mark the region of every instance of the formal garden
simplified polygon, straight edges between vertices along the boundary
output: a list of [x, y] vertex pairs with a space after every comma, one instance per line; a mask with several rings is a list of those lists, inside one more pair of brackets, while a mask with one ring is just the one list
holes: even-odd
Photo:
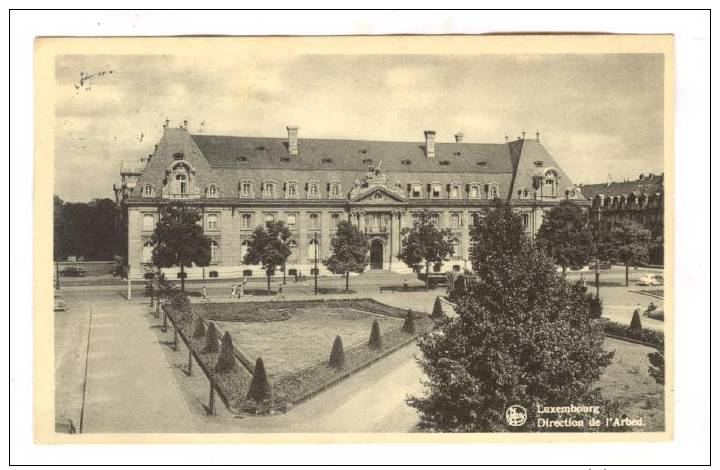
[[178, 295], [163, 307], [164, 314], [210, 381], [213, 394], [217, 393], [230, 411], [237, 414], [272, 414], [283, 412], [411, 342], [420, 334], [432, 328], [434, 321], [425, 314], [388, 306], [371, 299], [348, 299], [223, 303], [190, 303], [184, 296]]

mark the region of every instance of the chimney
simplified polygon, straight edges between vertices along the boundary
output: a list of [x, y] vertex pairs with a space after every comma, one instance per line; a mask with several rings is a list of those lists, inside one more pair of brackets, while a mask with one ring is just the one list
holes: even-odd
[[509, 142], [509, 138], [506, 134], [505, 136], [505, 143], [508, 143]]
[[431, 130], [424, 131], [426, 143], [426, 158], [435, 158], [435, 131]]
[[298, 134], [299, 126], [287, 126], [288, 136], [288, 155], [298, 155]]
[[164, 128], [168, 128], [169, 126], [170, 120], [166, 118], [165, 121]]
[[455, 139], [456, 143], [461, 143], [463, 142], [463, 138], [464, 136], [462, 132], [459, 132], [455, 134]]
[[522, 131], [522, 138], [524, 141], [526, 134], [526, 132], [524, 131]]
[[183, 120], [183, 126], [186, 130], [188, 126], [188, 120]]
[[540, 139], [540, 133], [538, 129], [536, 132], [536, 139], [539, 143]]

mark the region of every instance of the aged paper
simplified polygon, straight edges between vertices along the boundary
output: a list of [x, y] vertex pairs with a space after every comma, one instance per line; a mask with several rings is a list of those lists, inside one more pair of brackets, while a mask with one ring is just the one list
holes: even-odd
[[[660, 441], [673, 436], [673, 114], [674, 57], [672, 36], [620, 35], [492, 35], [484, 36], [85, 38], [40, 38], [36, 40], [35, 255], [35, 440], [39, 443], [255, 443]], [[430, 337], [473, 314], [481, 299], [466, 300], [456, 287], [478, 281], [476, 228], [498, 200], [509, 204], [533, 250], [549, 212], [566, 200], [609, 233], [630, 217], [647, 239], [644, 254], [623, 264], [634, 241], [614, 241], [612, 257], [558, 268], [568, 282], [579, 281], [602, 299], [603, 316], [597, 320], [604, 342], [586, 364], [577, 359], [579, 341], [595, 341], [572, 329], [566, 343], [556, 337], [547, 340], [561, 350], [567, 344], [568, 358], [548, 353], [546, 360], [524, 370], [547, 367], [532, 383], [496, 368], [500, 376], [525, 388], [570, 390], [563, 367], [597, 367], [603, 402], [507, 401], [500, 416], [485, 397], [497, 375], [475, 371], [491, 364], [490, 356], [442, 356], [476, 385], [449, 387], [458, 376], [435, 369], [435, 388], [425, 389], [426, 369], [419, 368]], [[157, 268], [156, 227], [174, 205], [193, 208], [208, 242], [204, 262]], [[72, 231], [72, 204], [110, 198], [116, 216], [96, 223], [113, 226], [113, 255], [93, 255], [52, 242], [85, 236], [94, 245], [104, 232]], [[159, 272], [188, 293], [192, 316], [233, 340], [232, 372], [220, 372], [218, 357], [195, 338], [196, 326], [181, 315], [169, 295], [156, 300]], [[449, 248], [433, 263], [406, 256], [407, 236], [422, 223], [424, 213]], [[278, 223], [288, 231], [279, 235], [286, 257], [267, 272], [259, 258], [252, 260], [253, 230]], [[331, 262], [342, 221], [363, 237], [367, 253], [346, 270]], [[664, 383], [658, 383], [648, 371], [654, 351], [663, 350]], [[345, 360], [337, 364], [336, 337], [341, 339]], [[461, 421], [433, 416], [441, 408]], [[559, 375], [550, 375], [549, 361], [558, 361]], [[373, 346], [375, 323], [383, 340]], [[464, 418], [460, 396], [470, 397]], [[602, 351], [616, 352], [603, 366]], [[62, 222], [54, 195], [63, 200]]]

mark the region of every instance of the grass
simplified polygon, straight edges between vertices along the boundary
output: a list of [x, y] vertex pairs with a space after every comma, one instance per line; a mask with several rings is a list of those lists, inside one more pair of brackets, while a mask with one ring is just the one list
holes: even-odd
[[664, 427], [664, 401], [663, 386], [656, 383], [648, 372], [649, 361], [647, 355], [655, 349], [644, 346], [610, 338], [605, 338], [605, 348], [615, 352], [612, 363], [605, 371], [599, 382], [605, 396], [617, 400], [624, 412], [630, 417], [642, 416], [647, 427], [636, 429], [640, 431], [662, 431]]

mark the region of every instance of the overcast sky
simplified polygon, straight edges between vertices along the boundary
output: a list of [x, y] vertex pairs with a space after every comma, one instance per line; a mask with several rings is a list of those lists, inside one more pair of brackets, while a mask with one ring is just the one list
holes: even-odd
[[[663, 172], [663, 56], [627, 54], [623, 55], [478, 55], [448, 56], [418, 55], [366, 56], [310, 55], [271, 59], [247, 56], [224, 57], [138, 56], [59, 56], [56, 63], [57, 96], [56, 109], [56, 194], [68, 201], [83, 201], [98, 197], [113, 197], [112, 184], [118, 181], [121, 160], [132, 160], [151, 153], [161, 135], [164, 118], [169, 118], [173, 127], [188, 118], [190, 133], [283, 137], [288, 124], [300, 125], [300, 137], [423, 141], [423, 129], [436, 129], [438, 142], [451, 141], [455, 132], [464, 131], [466, 142], [503, 142], [506, 134], [512, 139], [525, 130], [530, 138], [539, 129], [542, 141], [575, 183], [587, 183], [635, 178], [641, 173]], [[80, 85], [81, 74], [92, 76]]]

